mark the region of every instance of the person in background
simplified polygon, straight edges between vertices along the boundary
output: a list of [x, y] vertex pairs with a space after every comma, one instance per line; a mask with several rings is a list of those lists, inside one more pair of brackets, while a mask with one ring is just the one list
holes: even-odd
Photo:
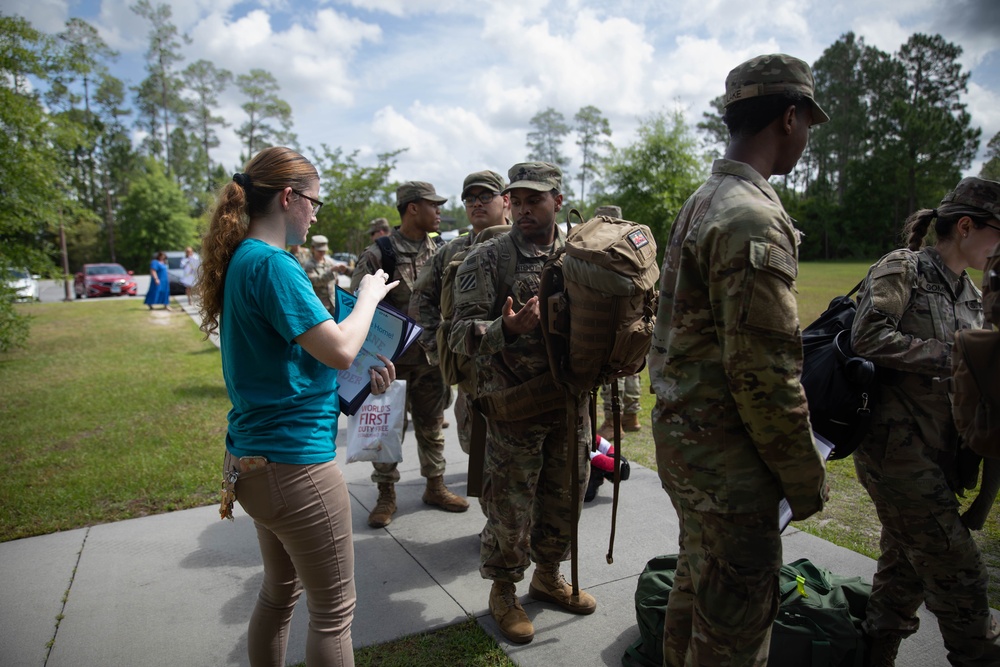
[[[233, 407], [228, 417], [223, 479], [255, 525], [265, 572], [247, 633], [249, 663], [255, 666], [284, 666], [289, 623], [298, 597], [306, 592], [310, 618], [306, 644], [306, 665], [354, 666], [351, 626], [356, 602], [350, 497], [335, 456], [338, 414], [338, 371], [349, 368], [366, 338], [378, 302], [395, 286], [381, 270], [360, 280], [356, 306], [339, 325], [315, 295], [303, 269], [284, 247], [303, 242], [320, 206], [318, 172], [306, 158], [286, 147], [271, 147], [260, 152], [222, 188], [204, 241], [201, 279], [198, 284], [203, 332], [219, 334], [223, 375]], [[381, 394], [396, 377], [392, 363], [380, 356], [384, 365], [370, 369], [371, 393]], [[223, 500], [223, 516], [231, 518], [232, 498]]]
[[328, 240], [326, 236], [314, 235], [311, 239], [311, 256], [302, 265], [313, 286], [314, 291], [326, 308], [332, 312], [333, 308], [332, 297], [336, 283], [337, 275], [343, 273], [347, 270], [345, 266], [333, 260], [328, 254]]
[[309, 249], [299, 244], [292, 244], [288, 246], [288, 252], [292, 254], [299, 262], [301, 264], [303, 264], [311, 258], [312, 254]]
[[[538, 291], [541, 268], [550, 256], [565, 244], [565, 235], [554, 222], [563, 202], [561, 169], [547, 162], [515, 164], [508, 172], [510, 183], [502, 193], [509, 195], [514, 221], [511, 231], [474, 247], [455, 274], [455, 309], [449, 342], [453, 350], [475, 359], [477, 402], [488, 421], [483, 496], [488, 521], [480, 535], [480, 576], [492, 582], [488, 601], [490, 612], [504, 638], [513, 643], [524, 644], [534, 639], [534, 628], [517, 595], [516, 586], [533, 560], [535, 566], [528, 595], [576, 614], [592, 614], [598, 605], [592, 595], [580, 589], [578, 596], [560, 571], [560, 562], [568, 558], [574, 513], [578, 518], [583, 503], [572, 504], [569, 440], [578, 448], [579, 499], [585, 492], [591, 436], [589, 418], [582, 418], [574, 434], [568, 433], [566, 396], [553, 380], [541, 331]], [[500, 276], [506, 257], [514, 257], [514, 276]]]
[[[988, 601], [989, 573], [975, 540], [961, 520], [957, 495], [964, 491], [959, 475], [960, 441], [951, 413], [950, 384], [955, 330], [984, 328], [981, 295], [965, 269], [983, 270], [990, 251], [1000, 240], [1000, 183], [966, 177], [933, 210], [921, 209], [907, 218], [902, 231], [908, 247], [888, 253], [872, 266], [859, 293], [851, 340], [854, 352], [874, 362], [880, 371], [879, 398], [875, 403], [870, 430], [853, 455], [857, 478], [873, 500], [882, 525], [879, 559], [863, 627], [870, 641], [869, 665], [893, 666], [902, 639], [918, 631], [917, 611], [924, 603], [936, 617], [952, 666], [1000, 665], [1000, 630], [992, 617]], [[934, 245], [923, 244], [933, 222]]]
[[[425, 351], [430, 362], [437, 366], [438, 358], [436, 332], [441, 323], [441, 299], [442, 277], [445, 268], [459, 252], [467, 251], [476, 241], [476, 236], [489, 227], [509, 224], [506, 215], [509, 210], [509, 196], [502, 193], [505, 183], [503, 176], [495, 172], [487, 170], [469, 174], [465, 179], [461, 196], [472, 226], [472, 231], [462, 235], [445, 244], [421, 270], [411, 298], [410, 314], [424, 329], [418, 341]], [[469, 453], [472, 424], [468, 396], [464, 390], [458, 389], [454, 407], [460, 445], [464, 453]]]
[[197, 253], [195, 253], [192, 247], [188, 246], [185, 250], [185, 257], [181, 259], [181, 267], [183, 272], [181, 281], [185, 288], [188, 304], [191, 305], [192, 288], [197, 280], [200, 263], [200, 259]]
[[663, 642], [665, 665], [767, 665], [771, 627], [777, 613], [782, 549], [778, 520], [781, 498], [789, 500], [794, 520], [801, 520], [822, 509], [826, 493], [824, 460], [812, 439], [807, 400], [801, 386], [802, 350], [795, 286], [799, 234], [768, 179], [792, 171], [807, 144], [811, 126], [830, 120], [814, 99], [812, 71], [804, 61], [782, 54], [757, 56], [735, 67], [726, 78], [724, 121], [731, 137], [724, 158], [714, 161], [710, 178], [686, 201], [671, 228], [661, 274], [659, 306], [648, 363], [651, 385], [657, 395], [652, 422], [659, 476], [680, 521], [679, 552], [675, 583], [667, 605]]
[[170, 311], [169, 302], [170, 295], [169, 290], [169, 273], [166, 252], [159, 251], [151, 262], [150, 281], [144, 302], [151, 311], [157, 305], [163, 305], [163, 310]]
[[391, 229], [388, 220], [383, 217], [379, 217], [372, 220], [369, 225], [367, 232], [373, 243], [375, 239], [390, 235]]
[[[641, 394], [641, 382], [640, 373], [616, 379], [618, 387], [618, 393], [621, 404], [621, 431], [634, 432], [641, 430], [638, 414], [641, 408], [640, 404]], [[604, 419], [597, 431], [603, 438], [613, 441], [615, 437], [615, 431], [613, 421], [612, 396], [612, 390], [610, 382], [602, 385], [601, 392]], [[622, 212], [620, 207], [615, 205], [603, 205], [596, 208], [594, 213], [595, 217], [603, 215], [615, 218], [622, 218]], [[620, 431], [618, 435], [619, 441], [622, 436]]]
[[[353, 273], [351, 289], [355, 289], [365, 276], [388, 267], [392, 278], [401, 282], [386, 301], [402, 313], [408, 312], [412, 291], [421, 269], [432, 257], [439, 247], [429, 235], [440, 226], [440, 205], [448, 200], [438, 195], [431, 183], [408, 180], [396, 189], [396, 202], [402, 223], [386, 237], [378, 239], [364, 250], [358, 260]], [[413, 421], [421, 474], [427, 481], [421, 501], [450, 512], [465, 512], [468, 508], [468, 502], [448, 489], [444, 482], [446, 463], [444, 455], [443, 412], [450, 400], [450, 388], [444, 383], [439, 367], [429, 362], [421, 345], [413, 345], [396, 361], [398, 377], [407, 381], [407, 401]], [[372, 481], [378, 485], [378, 499], [368, 518], [369, 527], [378, 528], [389, 525], [397, 509], [395, 485], [400, 476], [397, 463], [373, 463]]]

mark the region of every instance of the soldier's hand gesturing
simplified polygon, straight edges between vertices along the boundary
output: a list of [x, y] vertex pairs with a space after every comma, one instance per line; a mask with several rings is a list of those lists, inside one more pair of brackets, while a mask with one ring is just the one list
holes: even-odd
[[529, 299], [520, 310], [515, 313], [513, 309], [513, 299], [508, 296], [503, 307], [502, 316], [502, 324], [505, 335], [510, 336], [519, 335], [530, 331], [537, 327], [540, 321], [540, 313], [538, 297], [534, 296]]

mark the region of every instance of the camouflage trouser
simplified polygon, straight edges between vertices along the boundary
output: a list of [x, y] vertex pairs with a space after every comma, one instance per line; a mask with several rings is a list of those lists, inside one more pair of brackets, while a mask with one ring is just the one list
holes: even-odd
[[[450, 399], [450, 389], [444, 382], [438, 367], [426, 364], [414, 365], [396, 366], [397, 378], [407, 381], [407, 401], [417, 443], [417, 451], [422, 476], [428, 478], [443, 475], [445, 471], [444, 444], [444, 436], [442, 431], [443, 411], [447, 406]], [[395, 483], [399, 481], [398, 463], [373, 463], [374, 468], [371, 478], [374, 483]]]
[[465, 454], [469, 454], [470, 450], [470, 443], [472, 427], [472, 419], [469, 406], [469, 398], [466, 392], [458, 387], [454, 407], [454, 411], [460, 447]]
[[881, 550], [864, 624], [865, 631], [874, 637], [889, 634], [911, 635], [917, 631], [919, 623], [916, 613], [922, 603], [936, 616], [951, 664], [962, 667], [1000, 665], [999, 630], [991, 615], [987, 592], [989, 576], [978, 547], [967, 528], [960, 521], [958, 505], [941, 469], [929, 460], [924, 471], [917, 473], [911, 468], [906, 476], [893, 477], [886, 473], [883, 459], [862, 447], [854, 456], [858, 478], [873, 500], [883, 527], [880, 544]]
[[778, 573], [782, 564], [781, 540], [777, 525], [777, 507], [772, 513], [718, 514], [686, 509], [671, 498], [680, 520], [679, 555], [674, 584], [668, 601], [663, 639], [664, 663], [667, 667], [701, 666], [710, 667], [734, 665], [764, 667], [767, 663], [771, 625], [777, 613], [779, 592]]
[[[622, 406], [622, 414], [637, 414], [640, 410], [640, 397], [641, 385], [640, 374], [636, 374], [617, 379], [619, 395]], [[611, 384], [602, 384], [601, 395], [605, 420], [610, 420], [612, 417]]]
[[573, 507], [570, 486], [569, 455], [567, 449], [567, 417], [565, 411], [552, 411], [525, 421], [505, 422], [489, 420], [483, 498], [488, 520], [481, 534], [481, 574], [483, 578], [511, 582], [521, 581], [530, 562], [553, 563], [565, 560], [569, 554], [571, 523], [574, 511], [579, 517], [589, 469], [589, 420], [585, 415], [578, 426], [576, 441], [579, 453], [579, 492], [577, 505]]

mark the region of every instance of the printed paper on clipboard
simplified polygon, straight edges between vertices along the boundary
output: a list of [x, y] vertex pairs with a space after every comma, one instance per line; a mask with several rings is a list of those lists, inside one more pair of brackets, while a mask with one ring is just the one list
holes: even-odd
[[[783, 532], [792, 520], [792, 511], [789, 503], [787, 499], [783, 498], [779, 504], [779, 532]], [[813, 434], [817, 449], [826, 461], [828, 460], [835, 447], [834, 444], [823, 436], [814, 431]]]
[[[369, 368], [383, 365], [375, 354], [381, 354], [394, 362], [406, 351], [422, 332], [422, 328], [406, 315], [387, 304], [380, 302], [373, 317], [368, 335], [360, 351], [349, 369], [339, 373], [339, 394], [342, 412], [347, 415], [354, 415], [370, 393], [370, 381]], [[341, 323], [352, 311], [357, 299], [353, 294], [338, 286], [336, 286], [334, 320]]]

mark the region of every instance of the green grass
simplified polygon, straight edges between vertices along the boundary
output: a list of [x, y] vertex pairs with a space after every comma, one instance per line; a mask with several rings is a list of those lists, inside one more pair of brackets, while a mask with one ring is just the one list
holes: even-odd
[[0, 355], [0, 424], [5, 454], [0, 464], [0, 541], [208, 504], [216, 501], [227, 413], [230, 406], [221, 376], [218, 350], [201, 336], [192, 320], [182, 312], [149, 311], [141, 302], [109, 300], [79, 303], [32, 304], [18, 307], [33, 318], [27, 347]]
[[[796, 527], [836, 544], [875, 559], [879, 556], [880, 524], [871, 500], [856, 478], [852, 459], [830, 462], [827, 469], [831, 496], [823, 511], [804, 521], [794, 523]], [[799, 316], [802, 327], [811, 322], [824, 311], [832, 298], [845, 294], [866, 275], [870, 263], [827, 263], [814, 262], [801, 264], [797, 285], [799, 292]], [[624, 434], [622, 451], [627, 458], [655, 470], [655, 446], [648, 425], [656, 397], [648, 392], [648, 375], [644, 374], [641, 398], [643, 431]], [[990, 571], [990, 605], [1000, 609], [1000, 504], [992, 510], [984, 530], [973, 534]], [[973, 491], [963, 503], [967, 505], [975, 495]], [[981, 274], [970, 272], [977, 282]], [[622, 487], [627, 494], [627, 483]]]

